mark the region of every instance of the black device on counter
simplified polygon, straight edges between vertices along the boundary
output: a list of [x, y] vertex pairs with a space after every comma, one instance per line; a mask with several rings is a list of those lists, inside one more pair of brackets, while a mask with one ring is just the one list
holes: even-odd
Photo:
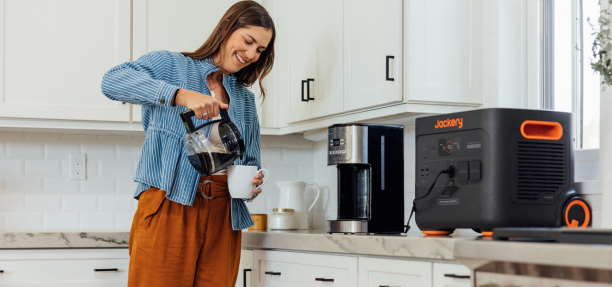
[[343, 233], [347, 234], [362, 233], [394, 233], [398, 234], [403, 232], [404, 202], [404, 126], [390, 125], [356, 124], [337, 124], [328, 128], [328, 165], [337, 165], [338, 189], [338, 215], [337, 220], [328, 220], [328, 233]]
[[574, 171], [573, 148], [571, 136], [571, 113], [537, 110], [492, 108], [426, 117], [416, 119], [416, 142], [415, 197], [416, 223], [425, 234], [450, 234], [457, 228], [470, 228], [489, 236], [494, 227], [559, 227], [564, 225], [576, 227], [591, 226], [591, 209], [574, 188]]

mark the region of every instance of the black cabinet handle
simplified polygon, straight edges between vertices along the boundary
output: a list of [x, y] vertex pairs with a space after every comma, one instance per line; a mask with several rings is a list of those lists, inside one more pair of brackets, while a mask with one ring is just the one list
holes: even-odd
[[305, 102], [308, 102], [308, 99], [304, 98], [305, 93], [304, 92], [304, 84], [308, 84], [308, 81], [304, 80], [302, 81], [301, 92], [301, 100]]
[[4, 270], [0, 270], [0, 273], [4, 273]]
[[316, 279], [315, 277], [315, 281], [331, 282], [334, 282], [334, 279], [317, 278]]
[[307, 79], [307, 98], [308, 102], [310, 100], [315, 100], [315, 99], [310, 97], [310, 82], [313, 81], [314, 83], [314, 79]]
[[251, 272], [251, 269], [244, 269], [243, 272], [243, 287], [247, 287], [247, 278], [246, 276], [247, 272]]
[[394, 56], [386, 56], [386, 81], [394, 81], [394, 78], [390, 78], [389, 75], [389, 59], [394, 59]]
[[281, 272], [266, 271], [267, 272], [263, 272], [266, 273], [264, 274], [277, 276], [281, 275]]
[[470, 275], [464, 275], [448, 274], [444, 274], [445, 277], [448, 277], [460, 279], [470, 279]]
[[118, 269], [116, 268], [111, 268], [109, 269], [94, 269], [95, 272], [105, 272], [118, 271]]

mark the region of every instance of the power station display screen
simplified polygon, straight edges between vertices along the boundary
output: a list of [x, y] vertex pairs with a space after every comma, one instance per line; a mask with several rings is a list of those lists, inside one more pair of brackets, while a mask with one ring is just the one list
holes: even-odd
[[340, 139], [333, 139], [333, 146], [340, 146]]
[[460, 154], [460, 145], [461, 139], [458, 137], [454, 138], [439, 139], [438, 142], [438, 155], [441, 156], [447, 156], [456, 155]]

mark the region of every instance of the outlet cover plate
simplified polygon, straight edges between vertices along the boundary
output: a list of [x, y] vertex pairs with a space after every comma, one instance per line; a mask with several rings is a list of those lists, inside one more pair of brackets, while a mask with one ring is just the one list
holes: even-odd
[[71, 153], [69, 156], [69, 168], [70, 180], [85, 180], [86, 178], [86, 154], [82, 153], [74, 154], [76, 153]]

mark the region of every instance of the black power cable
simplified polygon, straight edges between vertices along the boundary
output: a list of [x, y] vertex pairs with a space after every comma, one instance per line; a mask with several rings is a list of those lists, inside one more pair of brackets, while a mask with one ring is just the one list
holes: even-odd
[[[452, 178], [454, 178], [455, 172], [455, 167], [452, 165], [445, 170], [441, 170], [436, 177], [426, 194], [420, 197], [413, 200], [413, 204], [409, 218], [407, 224], [405, 227], [404, 233], [406, 233], [409, 231], [410, 227], [409, 223], [413, 215], [416, 210], [415, 203], [418, 200], [420, 200], [426, 197], [430, 194], [434, 187], [441, 174], [448, 174], [451, 182], [451, 183], [455, 184]], [[416, 194], [415, 192], [415, 196], [416, 198]]]

